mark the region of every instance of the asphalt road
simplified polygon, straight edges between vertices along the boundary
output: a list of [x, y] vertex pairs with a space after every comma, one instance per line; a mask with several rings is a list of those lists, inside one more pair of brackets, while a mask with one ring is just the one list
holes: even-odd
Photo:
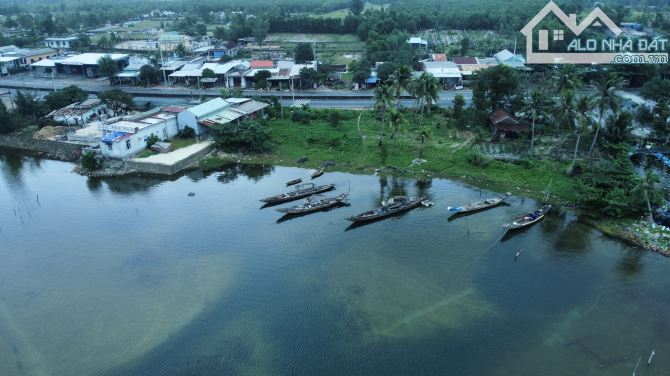
[[[10, 91], [13, 95], [18, 90], [25, 90], [34, 92], [38, 96], [44, 95], [49, 91], [63, 88], [70, 85], [75, 85], [92, 94], [112, 88], [118, 88], [134, 95], [137, 103], [141, 105], [150, 102], [154, 105], [165, 105], [193, 103], [201, 98], [218, 96], [222, 88], [216, 88], [200, 90], [181, 87], [171, 87], [159, 86], [147, 88], [120, 86], [111, 87], [106, 79], [60, 78], [53, 80], [48, 78], [34, 77], [29, 74], [18, 74], [0, 78], [0, 93]], [[372, 105], [372, 90], [353, 91], [349, 90], [318, 90], [289, 92], [246, 90], [242, 93], [246, 96], [275, 96], [282, 97], [282, 102], [286, 107], [294, 104], [293, 97], [297, 100], [308, 100], [311, 107], [318, 108], [364, 108]], [[469, 104], [473, 93], [469, 90], [451, 91], [441, 91], [438, 102], [439, 106], [450, 106], [455, 95], [462, 94]], [[409, 108], [415, 105], [414, 101], [406, 95], [401, 104]]]

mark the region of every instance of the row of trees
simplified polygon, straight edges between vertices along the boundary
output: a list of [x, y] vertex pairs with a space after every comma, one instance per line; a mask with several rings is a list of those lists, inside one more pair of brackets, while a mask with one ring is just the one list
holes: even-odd
[[437, 102], [441, 88], [441, 82], [430, 74], [424, 73], [413, 79], [411, 67], [404, 65], [397, 68], [387, 80], [381, 82], [374, 91], [374, 108], [379, 112], [381, 119], [381, 124], [379, 136], [379, 146], [382, 146], [385, 133], [385, 127], [388, 119], [389, 124], [392, 129], [391, 138], [395, 143], [398, 134], [400, 122], [401, 96], [406, 92], [410, 94], [416, 101], [416, 108], [419, 116], [415, 117], [417, 127], [420, 131], [422, 142], [422, 151], [425, 138], [428, 134], [428, 130], [422, 129], [423, 118], [425, 112], [429, 113], [432, 106]]

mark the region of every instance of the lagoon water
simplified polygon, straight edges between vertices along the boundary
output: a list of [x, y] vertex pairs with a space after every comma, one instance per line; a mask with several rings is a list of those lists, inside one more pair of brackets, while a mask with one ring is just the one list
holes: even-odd
[[[446, 180], [427, 182], [329, 172], [315, 182], [338, 184], [338, 191], [352, 190], [351, 206], [276, 223], [281, 216], [272, 208], [260, 209], [259, 198], [286, 190], [283, 182], [310, 175], [307, 169], [262, 166], [230, 166], [213, 174], [193, 171], [172, 181], [137, 177], [90, 179], [70, 173], [72, 164], [6, 153], [0, 157], [0, 375], [585, 375], [631, 374], [642, 356], [637, 375], [662, 375], [670, 373], [670, 260], [609, 239], [582, 223], [572, 212], [555, 210], [544, 222], [500, 242], [501, 223], [538, 205], [530, 199], [515, 199], [510, 205], [449, 222], [446, 207], [493, 194]], [[403, 193], [428, 196], [437, 205], [347, 231], [345, 217], [376, 206], [381, 198]], [[657, 351], [650, 367], [646, 364], [651, 350]], [[525, 249], [515, 262], [513, 253]]]

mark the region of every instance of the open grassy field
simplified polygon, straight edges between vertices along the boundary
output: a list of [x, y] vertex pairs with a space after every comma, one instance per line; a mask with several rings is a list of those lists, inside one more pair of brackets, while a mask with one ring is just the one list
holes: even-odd
[[[482, 164], [470, 163], [474, 149], [470, 150], [472, 133], [447, 126], [446, 119], [440, 114], [426, 117], [423, 122], [432, 133], [426, 143], [423, 157], [428, 162], [413, 166], [412, 161], [419, 156], [420, 140], [412, 114], [404, 113], [396, 141], [391, 139], [391, 130], [387, 124], [383, 147], [378, 147], [380, 123], [371, 111], [340, 111], [344, 118], [336, 128], [326, 121], [327, 111], [310, 110], [315, 118], [306, 124], [285, 119], [271, 120], [268, 126], [272, 129], [275, 145], [274, 150], [268, 154], [248, 156], [242, 159], [248, 163], [264, 163], [293, 166], [298, 165], [297, 160], [301, 157], [306, 157], [310, 160], [300, 166], [317, 167], [328, 159], [337, 163], [333, 170], [370, 174], [381, 168], [391, 166], [403, 170], [402, 175], [418, 177], [438, 177], [451, 178], [500, 191], [508, 191], [536, 198], [543, 198], [545, 189], [551, 180], [552, 202], [573, 202], [577, 181], [564, 175], [566, 165], [551, 161], [533, 161], [517, 164], [487, 160]], [[203, 167], [212, 167], [225, 162], [212, 158], [203, 160]]]

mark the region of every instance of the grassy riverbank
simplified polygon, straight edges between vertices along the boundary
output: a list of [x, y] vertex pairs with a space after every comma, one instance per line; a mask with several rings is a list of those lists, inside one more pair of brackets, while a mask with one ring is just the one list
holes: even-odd
[[[418, 129], [411, 114], [403, 114], [396, 140], [391, 139], [392, 130], [387, 124], [383, 147], [379, 146], [380, 121], [370, 111], [340, 111], [343, 118], [336, 127], [327, 122], [327, 111], [312, 111], [312, 118], [308, 123], [294, 122], [287, 118], [270, 121], [268, 125], [272, 130], [275, 146], [271, 153], [240, 156], [221, 155], [208, 157], [201, 162], [202, 167], [213, 168], [233, 160], [248, 163], [261, 163], [317, 168], [325, 161], [333, 161], [337, 164], [329, 170], [369, 174], [389, 166], [400, 169], [399, 174], [412, 177], [437, 177], [453, 179], [502, 192], [506, 191], [539, 199], [544, 199], [544, 191], [551, 181], [549, 202], [558, 203], [572, 203], [575, 199], [576, 180], [563, 174], [567, 165], [558, 162], [538, 160], [515, 163], [509, 163], [474, 157], [477, 149], [472, 147], [476, 135], [467, 129], [455, 127], [441, 114], [426, 116], [422, 123], [431, 133], [425, 143], [423, 158], [427, 162], [413, 166], [412, 161], [418, 157], [421, 145]], [[304, 163], [297, 162], [302, 157], [307, 157], [308, 161]]]

